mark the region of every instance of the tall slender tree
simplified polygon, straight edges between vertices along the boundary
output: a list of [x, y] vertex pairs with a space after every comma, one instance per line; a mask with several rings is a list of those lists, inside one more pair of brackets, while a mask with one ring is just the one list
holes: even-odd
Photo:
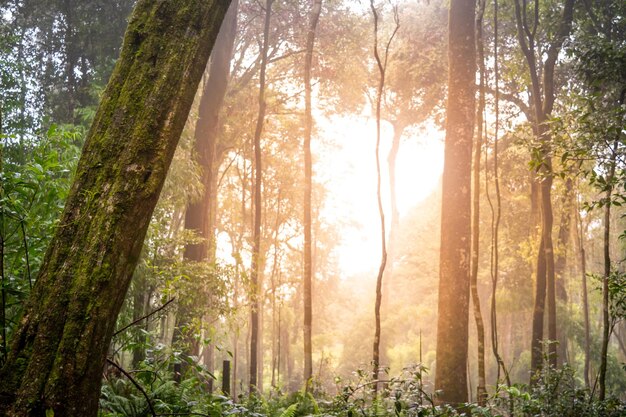
[[477, 399], [478, 404], [484, 404], [487, 398], [485, 368], [485, 331], [478, 289], [478, 273], [480, 230], [480, 171], [483, 134], [484, 113], [486, 104], [485, 91], [485, 74], [486, 76], [483, 36], [483, 22], [486, 0], [479, 0], [475, 23], [477, 59], [479, 71], [479, 99], [476, 114], [476, 137], [473, 162], [472, 207], [472, 244], [470, 282], [471, 296], [477, 332], [477, 366], [478, 370]]
[[493, 174], [495, 193], [495, 206], [489, 196], [489, 192], [487, 195], [491, 209], [492, 216], [491, 221], [491, 263], [490, 271], [492, 282], [490, 306], [490, 317], [492, 350], [497, 363], [497, 384], [500, 377], [500, 371], [504, 372], [507, 384], [511, 387], [511, 382], [499, 349], [498, 327], [497, 316], [497, 288], [499, 281], [499, 273], [500, 269], [499, 262], [499, 233], [502, 210], [499, 169], [499, 140], [500, 118], [500, 79], [498, 45], [499, 39], [498, 33], [499, 25], [498, 21], [499, 15], [499, 5], [498, 0], [494, 0], [493, 4], [494, 6], [493, 29], [494, 35], [494, 84], [495, 82], [494, 104], [495, 122], [493, 140]]
[[[612, 270], [610, 252], [610, 231], [611, 219], [612, 195], [615, 185], [615, 173], [620, 142], [621, 132], [619, 132], [610, 150], [610, 155], [608, 163], [608, 172], [606, 178], [606, 186], [604, 208], [603, 243], [603, 251], [604, 271], [602, 279], [602, 329], [601, 358], [598, 380], [599, 386], [599, 390], [598, 394], [601, 401], [605, 401], [606, 391], [606, 382], [607, 360], [609, 340], [613, 327], [610, 321], [610, 305], [609, 282]], [[623, 105], [626, 94], [626, 88], [622, 92], [620, 101]]]
[[262, 159], [261, 138], [265, 121], [266, 107], [265, 91], [266, 87], [266, 72], [268, 59], [269, 37], [273, 0], [266, 0], [265, 9], [264, 28], [259, 81], [259, 93], [258, 98], [259, 108], [254, 137], [254, 200], [253, 243], [251, 270], [251, 283], [252, 287], [251, 302], [251, 307], [249, 377], [249, 384], [250, 394], [254, 393], [257, 388], [258, 364], [258, 350], [260, 295], [259, 286], [261, 233], [262, 211], [262, 181], [263, 177], [262, 166]]
[[313, 374], [312, 365], [312, 281], [313, 274], [312, 265], [312, 233], [311, 229], [312, 169], [311, 141], [313, 121], [312, 114], [312, 97], [311, 74], [316, 30], [322, 7], [322, 0], [313, 0], [309, 23], [309, 29], [307, 34], [304, 70], [305, 100], [304, 141], [303, 149], [304, 155], [304, 169], [305, 179], [304, 202], [304, 295], [304, 378], [308, 387]]
[[90, 129], [61, 220], [47, 252], [20, 324], [14, 335], [10, 353], [0, 372], [0, 414], [15, 416], [42, 416], [52, 414], [60, 416], [96, 416], [102, 372], [117, 317], [139, 256], [145, 234], [208, 57], [230, 0], [165, 2], [150, 0], [140, 0], [135, 7], [125, 36], [121, 54]]
[[[375, 332], [373, 346], [373, 357], [372, 361], [373, 369], [373, 378], [376, 382], [379, 378], [380, 366], [381, 313], [382, 294], [382, 287], [383, 277], [387, 260], [386, 230], [385, 223], [385, 218], [382, 200], [381, 187], [380, 146], [381, 136], [381, 111], [387, 66], [390, 46], [399, 28], [399, 19], [397, 7], [394, 7], [394, 15], [395, 27], [385, 46], [384, 52], [381, 57], [378, 47], [379, 27], [379, 16], [373, 0], [370, 0], [370, 6], [374, 20], [374, 56], [379, 73], [379, 79], [376, 92], [376, 141], [375, 154], [377, 177], [377, 200], [381, 226], [381, 261], [379, 267], [376, 283], [375, 304]], [[378, 388], [378, 381], [374, 385], [374, 393]]]
[[437, 334], [435, 389], [443, 391], [438, 401], [458, 405], [467, 402], [467, 373], [468, 327], [470, 277], [471, 229], [471, 172], [473, 133], [475, 113], [475, 72], [476, 68], [474, 19], [475, 13], [475, 1], [451, 0], [450, 5], [448, 29], [448, 59], [449, 63], [447, 112], [442, 199], [440, 271]]

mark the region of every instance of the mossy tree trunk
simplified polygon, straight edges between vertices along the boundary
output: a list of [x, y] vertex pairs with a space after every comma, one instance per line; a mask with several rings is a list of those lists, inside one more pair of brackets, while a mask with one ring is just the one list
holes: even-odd
[[475, 75], [476, 71], [474, 18], [475, 14], [475, 1], [452, 0], [450, 4], [448, 50], [449, 60], [448, 96], [442, 198], [440, 270], [437, 335], [435, 389], [443, 391], [438, 401], [458, 406], [468, 401], [467, 384], [468, 327], [470, 280], [471, 226], [471, 174], [473, 133], [475, 113]]
[[139, 0], [129, 23], [121, 53], [89, 132], [65, 209], [42, 265], [39, 276], [13, 339], [7, 362], [0, 371], [0, 414], [12, 416], [43, 416], [50, 409], [58, 416], [96, 416], [102, 372], [117, 317], [139, 256], [145, 234], [202, 73], [230, 0], [181, 0], [173, 1]]

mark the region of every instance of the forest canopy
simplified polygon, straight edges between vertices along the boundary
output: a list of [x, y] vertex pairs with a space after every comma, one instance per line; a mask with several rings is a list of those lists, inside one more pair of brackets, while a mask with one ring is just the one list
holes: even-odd
[[620, 416], [626, 414], [626, 6], [622, 0], [389, 0], [115, 0], [8, 0], [0, 4], [0, 416], [140, 416], [240, 414], [259, 417], [361, 416]]

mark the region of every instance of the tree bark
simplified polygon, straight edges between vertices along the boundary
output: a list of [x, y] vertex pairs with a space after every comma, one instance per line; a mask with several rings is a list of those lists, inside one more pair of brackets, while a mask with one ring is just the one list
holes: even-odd
[[255, 165], [254, 188], [254, 220], [252, 260], [250, 277], [252, 286], [251, 305], [251, 328], [249, 374], [249, 386], [250, 394], [254, 393], [257, 388], [258, 358], [259, 316], [259, 277], [260, 261], [262, 196], [262, 160], [261, 139], [266, 112], [265, 91], [266, 67], [267, 69], [271, 9], [274, 0], [266, 0], [265, 9], [263, 44], [261, 54], [260, 83], [258, 100], [259, 109], [254, 138], [254, 157]]
[[436, 360], [435, 390], [443, 390], [438, 401], [458, 406], [467, 401], [467, 370], [471, 235], [471, 175], [473, 128], [475, 113], [475, 71], [476, 67], [474, 21], [475, 1], [451, 0], [449, 15], [449, 68], [447, 112], [442, 199], [441, 239]]
[[181, 0], [169, 2], [143, 0], [138, 3], [130, 20], [119, 59], [90, 129], [61, 220], [46, 254], [35, 286], [13, 339], [11, 351], [0, 373], [0, 413], [12, 416], [44, 416], [49, 409], [59, 416], [96, 416], [102, 373], [115, 322], [139, 256], [145, 234], [200, 79], [224, 15], [230, 2], [226, 0], [201, 1]]
[[307, 34], [304, 73], [305, 97], [304, 144], [304, 166], [305, 179], [304, 202], [304, 307], [304, 377], [307, 389], [312, 375], [312, 282], [313, 277], [312, 266], [312, 234], [311, 230], [312, 170], [311, 141], [313, 120], [312, 115], [312, 99], [311, 72], [316, 31], [322, 6], [322, 0], [313, 0], [312, 9], [310, 13], [309, 29]]

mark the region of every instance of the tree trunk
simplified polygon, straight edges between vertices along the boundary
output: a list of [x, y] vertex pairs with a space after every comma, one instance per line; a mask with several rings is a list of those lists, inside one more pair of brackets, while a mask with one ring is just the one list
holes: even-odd
[[[540, 143], [538, 151], [540, 180], [539, 181], [539, 191], [541, 214], [541, 222], [540, 249], [537, 255], [537, 267], [535, 301], [535, 307], [533, 317], [533, 338], [531, 344], [531, 383], [542, 366], [542, 354], [541, 345], [543, 337], [543, 324], [546, 293], [548, 306], [548, 339], [552, 341], [556, 340], [556, 309], [554, 257], [552, 238], [552, 228], [553, 218], [551, 198], [551, 191], [553, 179], [551, 155], [552, 138], [546, 123], [549, 119], [555, 100], [555, 91], [554, 76], [556, 62], [563, 43], [571, 31], [574, 0], [564, 0], [562, 15], [554, 37], [542, 55], [547, 56], [541, 72], [537, 65], [535, 30], [529, 27], [526, 17], [526, 1], [521, 6], [519, 0], [515, 0], [515, 14], [519, 44], [526, 59], [530, 78], [534, 112], [533, 129]], [[557, 355], [555, 343], [550, 343], [548, 349], [549, 364], [556, 367]], [[535, 14], [538, 10], [538, 3], [535, 3]], [[542, 84], [539, 78], [543, 75]]]
[[542, 238], [538, 252], [536, 271], [535, 298], [534, 302], [532, 328], [531, 353], [531, 380], [534, 379], [536, 373], [542, 369], [543, 359], [543, 352], [542, 343], [543, 337], [544, 317], [546, 293], [546, 272], [545, 257], [540, 255], [544, 253], [544, 243]]
[[[0, 355], [0, 367], [3, 365], [7, 354], [7, 334], [6, 315], [7, 295], [5, 279], [4, 264], [4, 248], [5, 244], [4, 239], [5, 234], [4, 227], [4, 210], [0, 210], [0, 304], [0, 324], [1, 328]], [[0, 136], [4, 132], [3, 128], [2, 107], [0, 104]], [[0, 146], [0, 172], [3, 172], [3, 147]], [[4, 198], [4, 191], [2, 182], [0, 182], [0, 198]]]
[[438, 401], [458, 406], [467, 401], [467, 384], [468, 322], [469, 307], [471, 232], [471, 175], [473, 128], [475, 113], [475, 70], [476, 66], [474, 22], [475, 1], [451, 0], [449, 15], [449, 69], [447, 115], [442, 196], [440, 271], [437, 335], [435, 389], [443, 391]]
[[477, 366], [478, 370], [477, 401], [479, 405], [485, 405], [487, 397], [485, 369], [485, 333], [477, 282], [478, 273], [480, 230], [480, 171], [483, 131], [483, 113], [485, 109], [485, 92], [484, 88], [485, 78], [485, 72], [483, 38], [483, 19], [486, 0], [480, 0], [475, 22], [476, 38], [476, 45], [478, 56], [479, 77], [480, 81], [479, 88], [479, 105], [476, 112], [476, 146], [474, 150], [473, 169], [473, 196], [472, 225], [471, 229], [472, 241], [470, 286], [474, 317], [477, 331]]
[[[553, 180], [551, 169], [551, 162], [547, 158], [545, 163], [549, 164], [548, 169], [550, 173], [545, 176], [541, 182], [542, 231], [545, 252], [544, 253], [546, 264], [546, 278], [548, 313], [548, 337], [549, 341], [548, 350], [548, 362], [552, 367], [556, 367], [557, 363], [557, 348], [556, 343], [557, 339], [556, 322], [556, 287], [554, 257], [553, 243], [552, 239], [553, 219], [553, 215], [551, 199], [551, 191]], [[545, 155], [549, 155], [546, 150]]]
[[[571, 227], [571, 216], [572, 212], [571, 208], [572, 196], [572, 181], [569, 177], [565, 183], [565, 193], [562, 199], [562, 203], [561, 216], [557, 241], [558, 253], [555, 262], [556, 297], [562, 309], [566, 309], [568, 300], [565, 284], [565, 272], [567, 264], [567, 249], [568, 249]], [[567, 347], [568, 343], [566, 331], [562, 326], [557, 329], [557, 339], [558, 343], [557, 350], [557, 355], [558, 365], [560, 366], [567, 361]]]
[[[136, 274], [133, 279], [133, 323], [145, 315], [148, 309], [149, 303], [150, 292], [146, 284], [145, 276], [142, 274]], [[144, 323], [134, 329], [134, 336], [135, 340], [138, 345], [133, 348], [132, 357], [132, 368], [137, 369], [139, 365], [145, 358], [146, 347], [145, 344], [147, 340], [146, 334], [144, 333], [147, 329], [148, 321], [145, 321]]]
[[611, 331], [610, 319], [609, 308], [610, 310], [609, 282], [611, 271], [610, 246], [610, 231], [611, 203], [617, 156], [619, 141], [619, 137], [615, 141], [612, 151], [609, 163], [609, 171], [606, 180], [607, 187], [605, 200], [604, 213], [604, 236], [603, 243], [604, 265], [604, 273], [602, 281], [602, 311], [603, 325], [602, 329], [601, 360], [598, 380], [599, 384], [599, 400], [604, 401], [606, 394], [606, 378], [608, 347]]
[[586, 388], [590, 390], [590, 382], [589, 378], [590, 374], [590, 330], [589, 309], [587, 283], [586, 260], [586, 256], [584, 246], [584, 237], [585, 235], [580, 214], [580, 210], [576, 207], [577, 230], [579, 235], [577, 236], [578, 248], [578, 254], [579, 258], [582, 289], [582, 296], [584, 320], [584, 379]]
[[249, 374], [249, 386], [250, 394], [253, 394], [257, 386], [258, 360], [259, 314], [259, 282], [261, 231], [262, 173], [262, 162], [261, 137], [265, 120], [266, 105], [265, 98], [265, 84], [268, 53], [270, 22], [273, 0], [266, 0], [265, 10], [263, 43], [261, 54], [260, 83], [258, 100], [259, 104], [259, 109], [254, 138], [254, 157], [255, 165], [254, 188], [254, 222], [251, 272], [250, 276], [253, 294], [251, 296], [251, 328]]
[[70, 193], [59, 225], [46, 254], [35, 286], [13, 339], [11, 351], [0, 373], [0, 413], [12, 416], [44, 416], [49, 409], [59, 416], [96, 416], [102, 372], [116, 320], [138, 259], [146, 231], [192, 102], [199, 81], [229, 2], [225, 0], [201, 1], [194, 0], [167, 2], [144, 0], [138, 2], [130, 21], [120, 56], [88, 134]]
[[[395, 28], [386, 45], [384, 56], [381, 58], [378, 51], [378, 30], [379, 20], [378, 13], [374, 4], [374, 0], [370, 0], [370, 5], [374, 19], [374, 55], [377, 65], [379, 73], [379, 80], [377, 88], [376, 101], [376, 141], [375, 154], [377, 178], [377, 199], [380, 222], [381, 240], [381, 261], [379, 267], [376, 283], [375, 302], [375, 332], [373, 346], [373, 357], [372, 361], [373, 369], [373, 381], [379, 380], [380, 362], [381, 316], [382, 292], [382, 287], [383, 277], [387, 260], [385, 219], [382, 201], [381, 190], [380, 148], [381, 134], [381, 108], [385, 83], [386, 69], [389, 47], [399, 27], [399, 23], [397, 13], [395, 16]], [[374, 395], [376, 395], [379, 385], [377, 381], [373, 386]]]
[[[215, 230], [217, 187], [217, 181], [220, 158], [217, 145], [219, 129], [219, 115], [229, 81], [230, 67], [237, 26], [237, 16], [238, 0], [234, 0], [229, 8], [216, 40], [210, 60], [208, 80], [204, 85], [198, 111], [198, 119], [196, 123], [194, 134], [194, 157], [201, 170], [201, 180], [204, 188], [200, 199], [190, 202], [185, 213], [185, 229], [194, 231], [201, 240], [197, 243], [186, 244], [183, 255], [185, 260], [195, 262], [215, 262]], [[209, 372], [213, 373], [213, 345], [205, 347], [204, 355], [206, 364]], [[194, 342], [187, 334], [185, 346], [198, 346], [194, 351], [187, 351], [188, 354], [198, 356], [199, 344]], [[190, 313], [183, 310], [180, 322], [183, 327], [190, 323], [193, 318]], [[209, 379], [209, 392], [213, 390], [213, 380]], [[198, 300], [202, 302], [212, 304], [212, 300]]]
[[312, 196], [312, 168], [311, 141], [313, 120], [312, 115], [312, 104], [311, 71], [316, 30], [322, 6], [322, 0], [313, 0], [312, 9], [310, 13], [309, 29], [307, 34], [304, 73], [305, 97], [304, 144], [305, 183], [304, 198], [304, 312], [304, 378], [308, 389], [312, 373], [312, 281], [313, 277], [312, 264], [311, 202]]
[[216, 158], [217, 143], [219, 130], [219, 114], [229, 81], [230, 66], [237, 26], [237, 14], [238, 0], [234, 0], [230, 6], [216, 40], [211, 56], [208, 79], [204, 86], [198, 110], [198, 119], [196, 123], [194, 134], [194, 157], [202, 172], [201, 176], [204, 189], [200, 200], [189, 202], [185, 215], [185, 229], [194, 231], [201, 240], [197, 243], [185, 245], [184, 259], [195, 262], [212, 261], [209, 257], [209, 253], [214, 253], [215, 241], [214, 233], [215, 225], [209, 209], [216, 198], [215, 188], [218, 166]]

